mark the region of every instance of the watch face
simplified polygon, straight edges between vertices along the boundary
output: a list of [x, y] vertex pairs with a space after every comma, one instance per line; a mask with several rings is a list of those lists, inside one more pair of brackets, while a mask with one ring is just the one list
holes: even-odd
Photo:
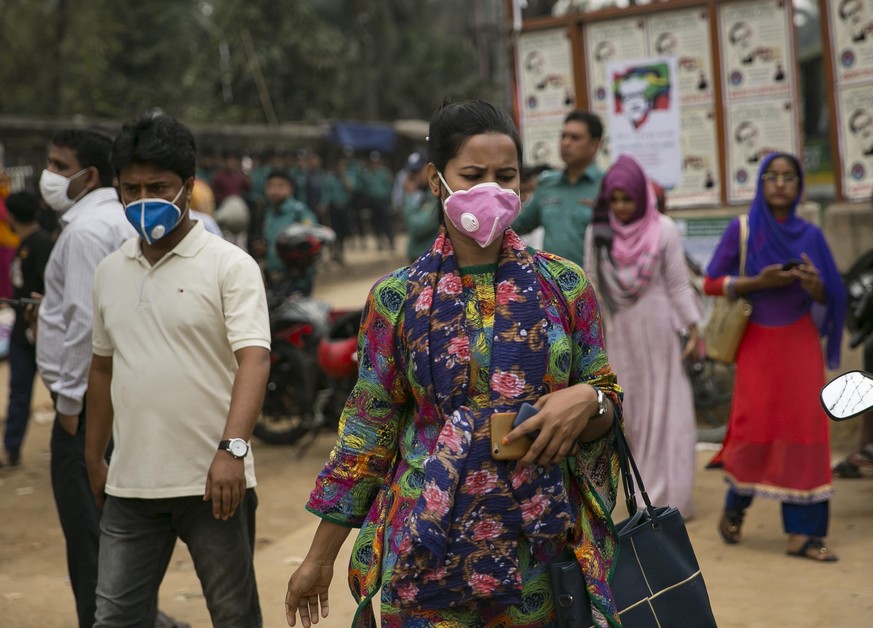
[[248, 447], [245, 441], [241, 439], [232, 439], [229, 444], [228, 450], [233, 456], [237, 457], [241, 457], [245, 456], [248, 450]]

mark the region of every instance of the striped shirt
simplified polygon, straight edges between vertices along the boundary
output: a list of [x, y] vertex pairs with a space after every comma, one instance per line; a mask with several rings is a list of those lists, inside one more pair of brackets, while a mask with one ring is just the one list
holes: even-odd
[[52, 251], [45, 272], [46, 293], [40, 306], [37, 342], [37, 362], [40, 373], [47, 387], [57, 395], [56, 409], [60, 414], [77, 415], [81, 413], [92, 356], [92, 333], [93, 283], [95, 270], [100, 261], [136, 233], [127, 220], [115, 188], [100, 188], [89, 193], [61, 216], [60, 221], [64, 228]]

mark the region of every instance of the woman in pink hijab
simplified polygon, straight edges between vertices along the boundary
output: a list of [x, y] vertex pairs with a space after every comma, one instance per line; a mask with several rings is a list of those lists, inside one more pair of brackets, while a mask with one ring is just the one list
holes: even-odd
[[[654, 186], [634, 158], [622, 154], [605, 174], [595, 210], [595, 220], [586, 230], [585, 270], [595, 283], [604, 305], [606, 341], [612, 366], [625, 393], [625, 429], [653, 503], [677, 507], [685, 519], [692, 517], [692, 496], [695, 468], [696, 423], [691, 385], [682, 361], [694, 353], [698, 339], [697, 322], [702, 316], [701, 304], [691, 288], [679, 230], [673, 220], [659, 213]], [[688, 338], [683, 344], [681, 333]]]

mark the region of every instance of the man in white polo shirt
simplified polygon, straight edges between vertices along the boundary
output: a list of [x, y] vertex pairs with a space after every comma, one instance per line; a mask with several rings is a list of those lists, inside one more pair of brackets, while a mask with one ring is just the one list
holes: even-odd
[[[94, 498], [103, 503], [95, 626], [149, 625], [157, 610], [157, 594], [178, 537], [189, 547], [214, 626], [241, 628], [262, 626], [253, 562], [256, 499], [254, 467], [248, 441], [261, 406], [269, 371], [270, 329], [265, 295], [258, 265], [244, 251], [206, 232], [201, 223], [190, 219], [187, 211], [194, 183], [195, 147], [191, 132], [173, 118], [149, 115], [124, 126], [113, 147], [112, 160], [127, 218], [139, 234], [98, 265], [94, 285], [93, 357], [89, 380], [86, 460]], [[115, 447], [108, 467], [103, 458], [111, 434]]]

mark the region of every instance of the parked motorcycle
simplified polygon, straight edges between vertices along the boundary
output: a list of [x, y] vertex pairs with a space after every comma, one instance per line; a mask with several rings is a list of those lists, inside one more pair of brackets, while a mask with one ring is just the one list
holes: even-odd
[[295, 224], [283, 231], [277, 239], [277, 250], [287, 269], [285, 279], [271, 289], [269, 298], [271, 333], [271, 367], [262, 412], [254, 428], [254, 435], [265, 442], [272, 444], [298, 444], [302, 450], [324, 429], [336, 430], [341, 411], [357, 376], [356, 342], [361, 310], [333, 309], [330, 304], [305, 295], [300, 287], [307, 272], [319, 257], [323, 248], [334, 241], [333, 231], [324, 226]]

